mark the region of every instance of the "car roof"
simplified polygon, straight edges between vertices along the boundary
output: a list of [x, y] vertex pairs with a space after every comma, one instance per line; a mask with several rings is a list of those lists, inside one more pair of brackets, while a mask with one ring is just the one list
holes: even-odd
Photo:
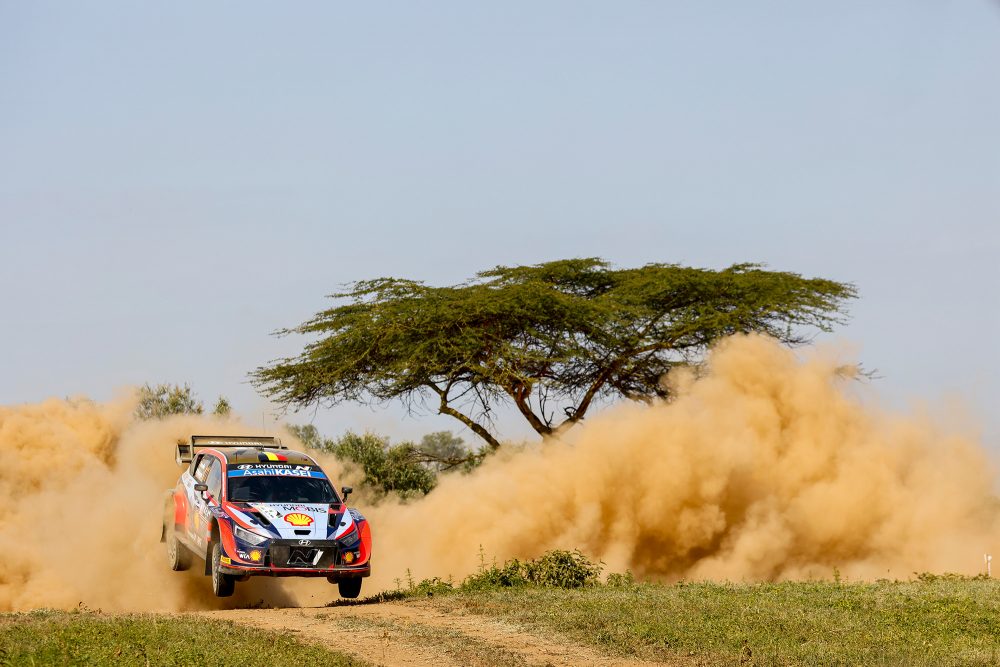
[[312, 458], [305, 454], [295, 450], [246, 447], [220, 447], [214, 449], [224, 455], [229, 465], [260, 463], [285, 463], [293, 465], [316, 465]]

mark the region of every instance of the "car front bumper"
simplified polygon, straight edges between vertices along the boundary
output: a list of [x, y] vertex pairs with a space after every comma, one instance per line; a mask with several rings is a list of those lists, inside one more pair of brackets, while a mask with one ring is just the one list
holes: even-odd
[[246, 566], [241, 564], [233, 563], [227, 565], [222, 563], [219, 568], [222, 573], [241, 577], [260, 576], [283, 577], [324, 577], [335, 580], [370, 576], [371, 570], [369, 562], [359, 566], [341, 566], [325, 569], [297, 567], [293, 568], [279, 568], [264, 566]]
[[223, 573], [241, 576], [272, 576], [327, 577], [335, 579], [354, 577], [366, 577], [370, 575], [370, 562], [366, 559], [362, 562], [345, 562], [346, 557], [358, 558], [360, 554], [356, 547], [342, 549], [339, 543], [333, 540], [273, 540], [265, 547], [253, 547], [236, 544], [235, 553], [227, 553], [220, 564]]

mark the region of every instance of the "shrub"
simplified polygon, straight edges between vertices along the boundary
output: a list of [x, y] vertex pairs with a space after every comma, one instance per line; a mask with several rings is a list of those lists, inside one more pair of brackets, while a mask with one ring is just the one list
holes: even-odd
[[289, 429], [306, 447], [330, 453], [344, 461], [353, 463], [359, 467], [365, 476], [359, 483], [372, 488], [378, 495], [393, 492], [405, 497], [417, 494], [427, 494], [436, 484], [436, 475], [420, 463], [418, 453], [412, 443], [406, 442], [395, 445], [390, 444], [389, 438], [370, 433], [358, 434], [349, 431], [336, 440], [322, 438], [315, 427], [311, 425], [300, 426], [290, 425]]
[[610, 587], [626, 588], [635, 586], [636, 582], [634, 576], [631, 571], [627, 571], [624, 573], [610, 573], [607, 578], [606, 585]]
[[578, 550], [570, 551], [554, 550], [547, 552], [537, 559], [525, 561], [514, 559], [507, 561], [501, 566], [494, 564], [488, 568], [481, 565], [480, 571], [466, 578], [461, 585], [462, 590], [479, 590], [530, 585], [563, 588], [577, 588], [598, 584], [601, 570], [601, 565], [590, 560]]
[[539, 558], [525, 563], [527, 579], [537, 585], [564, 588], [577, 588], [597, 584], [601, 570], [601, 565], [591, 561], [578, 550], [570, 551], [554, 550], [545, 553]]
[[488, 568], [481, 567], [480, 571], [467, 577], [461, 584], [461, 590], [482, 590], [523, 586], [530, 584], [525, 572], [524, 563], [516, 559], [506, 561], [502, 567], [494, 564]]

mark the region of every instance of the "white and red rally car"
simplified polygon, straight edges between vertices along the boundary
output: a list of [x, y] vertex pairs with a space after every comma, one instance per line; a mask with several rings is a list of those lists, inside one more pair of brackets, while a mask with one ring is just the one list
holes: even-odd
[[345, 501], [352, 489], [344, 486], [340, 497], [319, 465], [307, 454], [289, 450], [275, 437], [211, 436], [192, 436], [189, 443], [178, 442], [176, 456], [178, 464], [187, 466], [174, 489], [168, 491], [161, 540], [166, 543], [169, 562], [172, 570], [188, 570], [194, 555], [205, 560], [205, 575], [211, 575], [214, 594], [222, 598], [232, 595], [236, 582], [255, 576], [321, 576], [338, 585], [341, 597], [354, 598], [360, 594], [362, 578], [370, 575], [371, 535], [368, 522], [357, 510], [347, 507]]

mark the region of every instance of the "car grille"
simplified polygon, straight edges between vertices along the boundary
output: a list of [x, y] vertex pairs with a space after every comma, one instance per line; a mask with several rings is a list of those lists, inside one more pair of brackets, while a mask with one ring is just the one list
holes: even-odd
[[[332, 540], [273, 540], [269, 550], [270, 563], [271, 567], [286, 568], [329, 568], [335, 561], [337, 553], [337, 542]], [[300, 544], [300, 542], [308, 542], [308, 544]]]

